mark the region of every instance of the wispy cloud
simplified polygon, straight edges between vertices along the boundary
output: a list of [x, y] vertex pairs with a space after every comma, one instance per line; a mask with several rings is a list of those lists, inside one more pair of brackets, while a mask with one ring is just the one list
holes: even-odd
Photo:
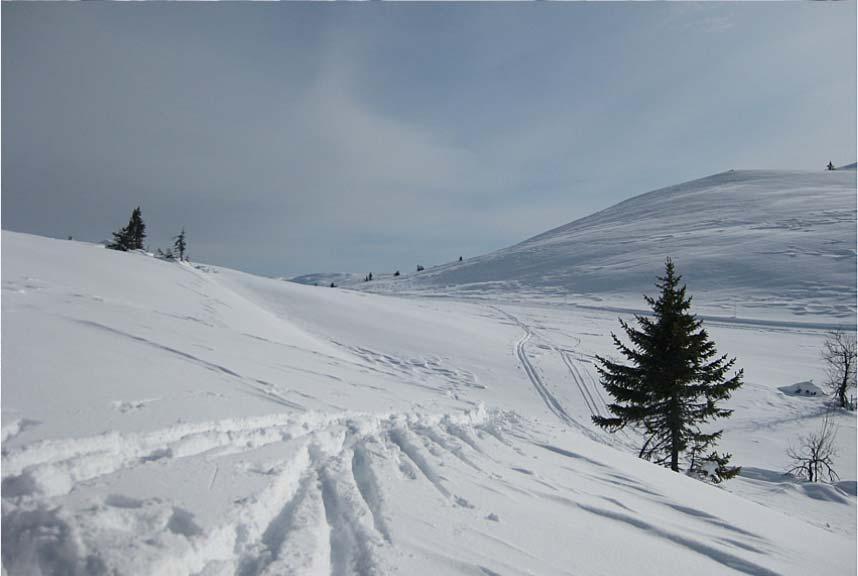
[[3, 227], [99, 241], [126, 218], [129, 208], [142, 203], [155, 246], [185, 225], [195, 258], [277, 275], [324, 269], [381, 270], [499, 248], [646, 190], [734, 167], [817, 167], [821, 160], [844, 164], [855, 158], [855, 53], [841, 48], [855, 43], [855, 4], [589, 3], [412, 5], [234, 4], [11, 4], [3, 6]]

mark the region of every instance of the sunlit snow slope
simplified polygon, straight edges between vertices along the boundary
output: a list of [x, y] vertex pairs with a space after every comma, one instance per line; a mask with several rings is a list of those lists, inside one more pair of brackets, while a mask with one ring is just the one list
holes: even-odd
[[605, 353], [615, 314], [491, 304], [397, 298], [270, 280], [220, 268], [161, 261], [141, 253], [118, 253], [90, 244], [2, 232], [2, 561], [5, 574], [362, 574], [754, 574], [849, 574], [855, 571], [854, 416], [838, 415], [844, 459], [841, 484], [808, 486], [783, 477], [784, 449], [796, 432], [816, 424], [823, 399], [787, 396], [776, 387], [821, 375], [814, 361], [822, 335], [812, 331], [713, 325], [713, 333], [740, 355], [749, 382], [732, 404], [737, 411], [723, 442], [748, 473], [722, 490], [636, 459], [634, 433], [611, 436], [592, 429], [589, 415], [604, 412], [604, 392], [593, 377], [592, 353]]
[[704, 313], [749, 318], [773, 318], [854, 324], [856, 293], [856, 173], [854, 169], [816, 172], [732, 171], [642, 194], [597, 213], [539, 235], [514, 246], [468, 260], [431, 268], [420, 273], [356, 286], [372, 290], [411, 291], [473, 297], [524, 295], [529, 298], [565, 299], [570, 302], [640, 308], [640, 293], [649, 291], [666, 257], [673, 257]]

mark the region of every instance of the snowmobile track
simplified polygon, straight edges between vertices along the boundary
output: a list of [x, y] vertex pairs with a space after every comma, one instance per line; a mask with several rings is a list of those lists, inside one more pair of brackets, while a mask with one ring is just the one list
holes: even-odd
[[514, 348], [515, 354], [524, 370], [531, 383], [550, 411], [561, 420], [566, 423], [578, 427], [582, 427], [579, 423], [567, 413], [560, 402], [548, 389], [527, 355], [526, 344], [534, 335], [530, 327], [526, 325], [513, 315], [496, 307], [493, 308], [515, 323], [524, 331], [524, 335], [515, 343]]

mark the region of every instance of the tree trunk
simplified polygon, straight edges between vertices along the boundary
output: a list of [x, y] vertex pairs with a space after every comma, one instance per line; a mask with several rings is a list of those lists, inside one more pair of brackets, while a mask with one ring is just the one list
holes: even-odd
[[671, 452], [671, 469], [676, 472], [680, 471], [679, 470], [679, 461], [678, 438], [678, 430], [672, 431]]
[[679, 472], [679, 455], [680, 433], [680, 424], [678, 412], [678, 403], [675, 398], [671, 403], [670, 425], [671, 431], [671, 462], [670, 466], [672, 471]]

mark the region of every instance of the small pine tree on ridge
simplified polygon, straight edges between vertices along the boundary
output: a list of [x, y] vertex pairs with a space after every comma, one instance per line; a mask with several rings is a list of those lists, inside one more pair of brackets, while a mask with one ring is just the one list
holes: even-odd
[[174, 252], [180, 261], [184, 261], [186, 259], [185, 255], [186, 251], [186, 246], [185, 233], [184, 228], [182, 228], [180, 234], [174, 238], [174, 246], [173, 244]]
[[142, 219], [142, 213], [139, 206], [134, 209], [127, 225], [118, 231], [113, 233], [114, 240], [106, 246], [111, 249], [123, 251], [143, 249], [143, 240], [146, 236], [145, 231], [145, 224]]

